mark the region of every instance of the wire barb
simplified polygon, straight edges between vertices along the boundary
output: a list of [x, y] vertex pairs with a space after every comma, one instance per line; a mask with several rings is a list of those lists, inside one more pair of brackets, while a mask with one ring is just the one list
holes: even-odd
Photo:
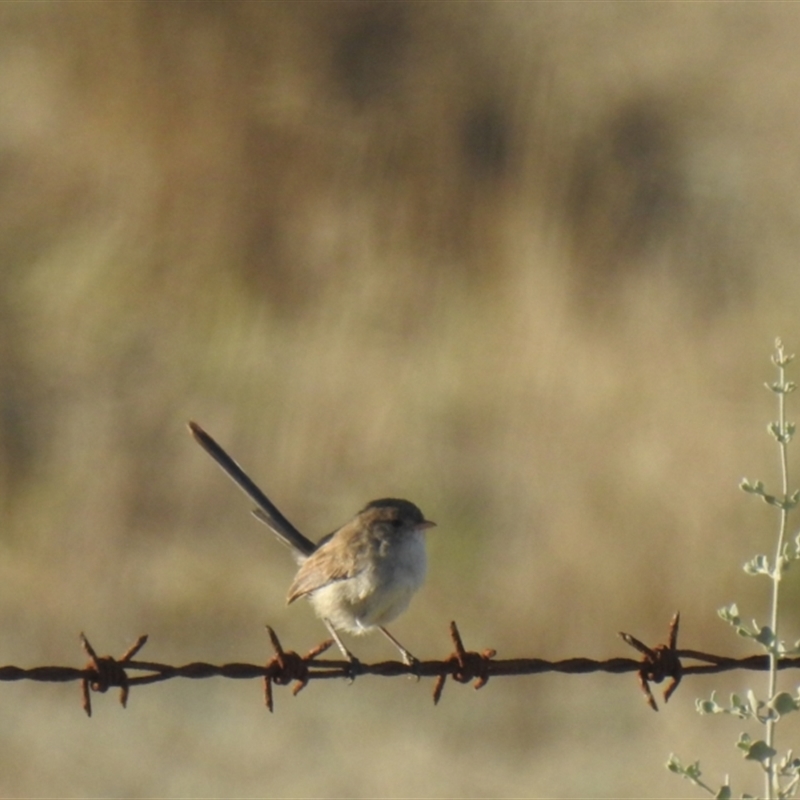
[[[455, 647], [455, 652], [445, 662], [452, 667], [450, 673], [455, 681], [465, 684], [475, 678], [474, 689], [479, 689], [486, 685], [489, 679], [489, 663], [496, 654], [496, 649], [486, 649], [481, 653], [465, 650], [456, 622], [451, 620], [450, 627], [450, 634]], [[439, 675], [434, 688], [433, 696], [434, 704], [438, 704], [442, 694], [448, 673], [443, 671]]]
[[128, 664], [136, 653], [142, 648], [148, 639], [147, 635], [140, 636], [134, 644], [118, 659], [108, 656], [99, 657], [85, 635], [81, 632], [80, 639], [84, 651], [89, 655], [90, 659], [83, 671], [83, 677], [81, 682], [82, 694], [82, 706], [88, 717], [92, 715], [90, 691], [104, 693], [113, 686], [120, 686], [120, 702], [124, 709], [127, 703], [130, 682], [123, 665]]
[[680, 683], [683, 673], [683, 668], [677, 651], [677, 639], [680, 619], [680, 615], [677, 611], [671, 620], [669, 632], [668, 645], [661, 644], [652, 649], [631, 635], [623, 632], [618, 633], [624, 641], [643, 655], [641, 666], [638, 672], [639, 683], [648, 704], [655, 712], [659, 710], [649, 685], [649, 682], [661, 683], [667, 677], [671, 678], [671, 682], [664, 691], [663, 696], [666, 704]]
[[274, 711], [272, 684], [281, 685], [287, 685], [294, 681], [295, 685], [292, 690], [293, 697], [297, 695], [310, 681], [309, 662], [330, 648], [334, 644], [333, 640], [326, 640], [315, 647], [302, 657], [294, 651], [285, 651], [282, 646], [274, 630], [267, 624], [266, 628], [275, 654], [267, 663], [264, 678], [264, 690], [265, 704], [270, 712]]

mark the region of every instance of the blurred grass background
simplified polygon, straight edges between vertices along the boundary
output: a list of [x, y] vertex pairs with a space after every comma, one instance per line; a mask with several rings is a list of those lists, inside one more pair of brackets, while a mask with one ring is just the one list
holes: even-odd
[[[629, 656], [616, 631], [662, 642], [673, 611], [683, 611], [682, 646], [740, 655], [749, 652], [715, 616], [718, 606], [738, 599], [745, 616], [766, 614], [767, 583], [746, 579], [739, 566], [753, 553], [771, 551], [776, 518], [736, 489], [741, 476], [777, 481], [777, 449], [763, 433], [776, 408], [764, 388], [774, 336], [800, 351], [798, 257], [800, 161], [800, 6], [768, 3], [22, 3], [0, 4], [0, 663], [82, 665], [77, 632], [84, 630], [98, 651], [120, 655], [140, 632], [151, 634], [142, 658], [167, 661], [264, 661], [270, 656], [263, 623], [274, 625], [286, 646], [303, 652], [326, 636], [309, 608], [283, 605], [294, 565], [184, 429], [195, 418], [232, 452], [301, 531], [318, 538], [376, 496], [408, 496], [440, 525], [430, 536], [430, 580], [392, 631], [422, 659], [449, 654], [448, 621], [457, 619], [468, 648], [495, 647], [501, 657]], [[491, 681], [480, 693], [451, 684], [434, 710], [429, 682], [359, 679], [353, 686], [313, 684], [296, 699], [278, 690], [276, 715], [266, 714], [257, 682], [174, 682], [133, 692], [124, 713], [112, 697], [95, 696], [93, 720], [82, 716], [77, 686], [3, 685], [0, 766], [2, 796], [683, 797], [693, 790], [662, 768], [669, 752], [702, 760], [711, 784], [730, 772], [738, 791], [760, 791], [759, 776], [734, 750], [739, 723], [695, 716], [694, 698], [714, 688], [761, 688], [766, 679], [745, 674], [686, 682], [657, 716], [646, 707], [633, 677], [545, 676]], [[786, 581], [786, 636], [798, 639], [797, 582]], [[351, 642], [365, 660], [393, 658], [381, 636]]]

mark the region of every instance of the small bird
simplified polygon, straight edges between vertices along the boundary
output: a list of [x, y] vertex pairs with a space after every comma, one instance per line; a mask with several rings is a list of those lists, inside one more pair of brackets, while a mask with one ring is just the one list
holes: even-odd
[[296, 529], [216, 441], [195, 422], [189, 422], [189, 429], [195, 439], [257, 506], [252, 515], [268, 526], [282, 543], [289, 546], [300, 566], [289, 589], [287, 600], [289, 604], [301, 597], [307, 597], [346, 658], [356, 665], [358, 661], [343, 643], [337, 631], [361, 634], [377, 628], [398, 648], [405, 663], [410, 666], [419, 662], [384, 626], [405, 611], [413, 595], [423, 583], [426, 571], [425, 531], [436, 524], [426, 519], [418, 507], [407, 500], [388, 498], [371, 501], [347, 523], [315, 544]]

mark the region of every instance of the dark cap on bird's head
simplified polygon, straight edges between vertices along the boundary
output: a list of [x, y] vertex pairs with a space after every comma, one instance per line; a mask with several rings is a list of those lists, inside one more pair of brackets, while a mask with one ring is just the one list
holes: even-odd
[[435, 523], [425, 519], [424, 515], [416, 505], [407, 500], [392, 498], [385, 498], [372, 501], [365, 506], [359, 514], [375, 510], [378, 518], [389, 522], [408, 523], [416, 529], [422, 529], [434, 527]]

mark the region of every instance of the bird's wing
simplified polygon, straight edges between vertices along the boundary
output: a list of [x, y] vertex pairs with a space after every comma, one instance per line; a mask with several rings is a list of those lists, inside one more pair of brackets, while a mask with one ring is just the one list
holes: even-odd
[[356, 517], [329, 537], [322, 540], [322, 544], [301, 565], [288, 592], [287, 603], [291, 603], [298, 598], [311, 593], [335, 581], [349, 579], [359, 574], [367, 565], [366, 553], [370, 544], [360, 536], [360, 520]]

